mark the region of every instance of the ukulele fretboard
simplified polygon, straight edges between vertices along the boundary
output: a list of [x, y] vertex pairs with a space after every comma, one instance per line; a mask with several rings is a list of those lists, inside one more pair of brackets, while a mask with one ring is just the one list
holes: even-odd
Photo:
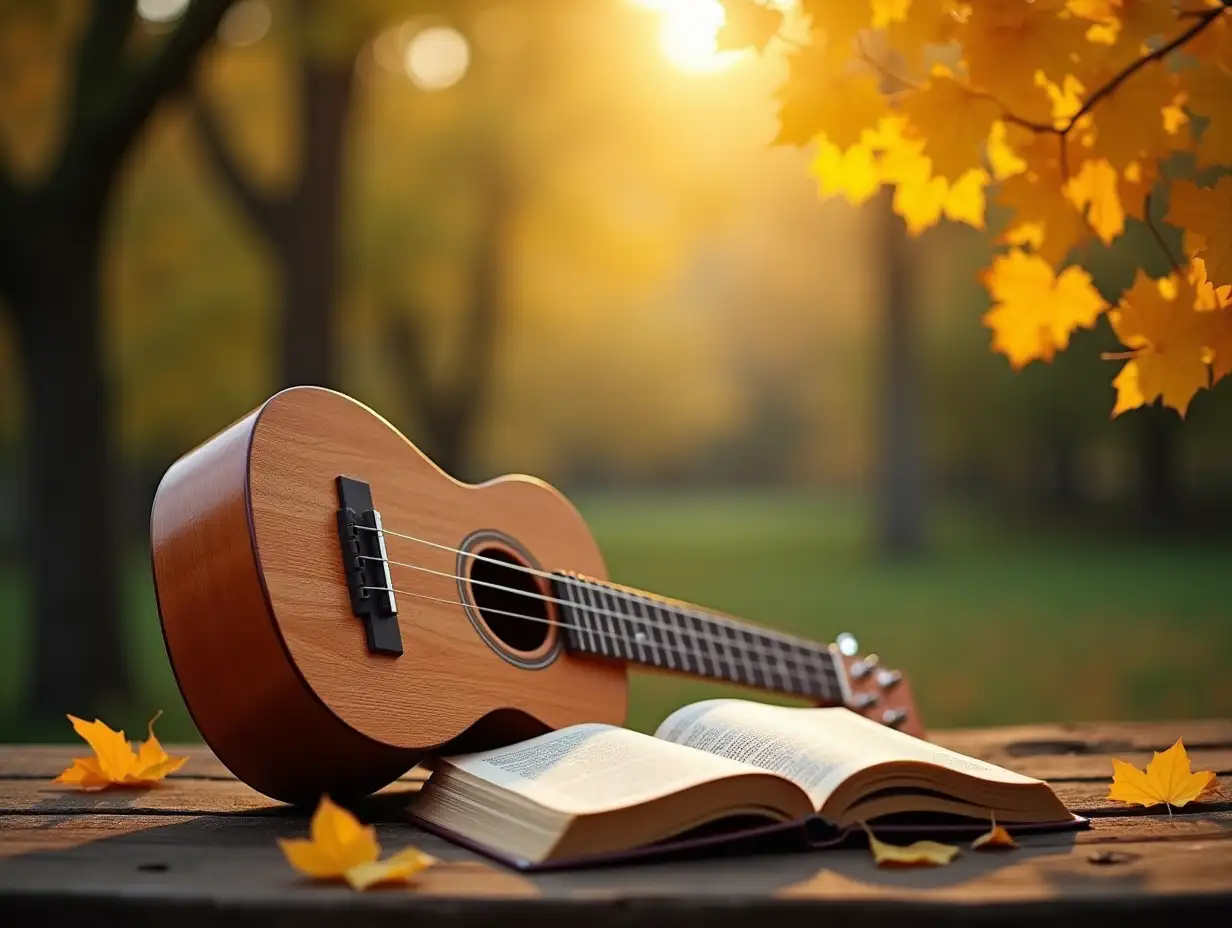
[[837, 660], [826, 646], [709, 613], [692, 606], [562, 572], [552, 579], [554, 595], [559, 601], [568, 649], [613, 659], [800, 696], [824, 703], [841, 704], [844, 698]]

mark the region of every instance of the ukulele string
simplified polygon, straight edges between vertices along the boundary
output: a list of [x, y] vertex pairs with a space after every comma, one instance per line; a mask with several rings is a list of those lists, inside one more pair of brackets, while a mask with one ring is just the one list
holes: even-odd
[[[546, 579], [560, 581], [596, 594], [600, 592], [619, 598], [631, 604], [649, 605], [653, 608], [658, 608], [651, 597], [646, 597], [644, 601], [622, 590], [608, 586], [597, 588], [590, 586], [582, 579], [521, 565], [460, 549], [426, 539], [388, 529], [356, 524], [355, 528], [402, 539], [444, 551]], [[717, 616], [702, 614], [683, 605], [677, 605], [678, 611], [691, 617], [698, 618], [735, 631], [746, 631], [752, 634], [767, 634], [762, 629]], [[788, 633], [776, 631], [772, 633], [784, 642], [806, 650], [815, 650], [821, 647], [817, 643]], [[564, 601], [565, 605], [573, 606], [616, 618], [631, 619], [645, 624], [646, 620], [631, 616], [598, 610], [583, 603]], [[407, 564], [387, 559], [389, 563], [420, 570], [427, 570], [417, 565]], [[731, 643], [728, 639], [710, 638], [721, 643]], [[519, 590], [509, 590], [524, 595], [531, 595]], [[446, 574], [454, 579], [468, 579]], [[381, 558], [368, 558], [376, 561]]]
[[[360, 555], [361, 560], [382, 561], [387, 564], [453, 580], [465, 580], [472, 584], [550, 603], [585, 610], [588, 614], [633, 622], [648, 627], [654, 626], [652, 619], [589, 606], [585, 604], [510, 587], [495, 583], [461, 576], [410, 563], [364, 555]], [[684, 629], [696, 641], [706, 641], [730, 647], [734, 645], [741, 653], [741, 658], [751, 653], [769, 661], [798, 663], [792, 656], [781, 651], [769, 651], [755, 644], [748, 644], [720, 635], [714, 635], [692, 629]], [[644, 649], [655, 644], [652, 637], [645, 631], [640, 632], [641, 640], [588, 628], [579, 628], [580, 634], [600, 634]], [[501, 612], [508, 616], [552, 625], [551, 620], [526, 615]], [[676, 653], [688, 653], [710, 658], [718, 666], [718, 654], [686, 649]], [[747, 631], [751, 634], [757, 634], [758, 630], [729, 623], [719, 623], [736, 632]], [[816, 668], [807, 662], [799, 665], [811, 671]], [[627, 598], [629, 603], [641, 603], [637, 599]], [[366, 587], [370, 589], [384, 590], [378, 587]], [[584, 588], [598, 593], [588, 586]], [[395, 593], [407, 593], [395, 589]], [[681, 630], [673, 629], [681, 636]]]
[[[617, 634], [596, 629], [586, 629], [584, 633], [612, 639], [631, 645], [652, 646], [651, 651], [678, 656], [690, 656], [701, 665], [699, 659], [711, 656], [687, 647], [655, 646], [653, 641], [640, 642]], [[783, 688], [786, 692], [811, 695], [808, 684], [817, 677], [812, 672], [816, 668], [806, 665], [799, 665], [807, 673], [801, 676], [784, 669], [786, 664], [796, 662], [789, 658], [785, 661], [781, 656], [777, 656], [778, 666], [772, 670], [788, 683]], [[362, 586], [366, 590], [388, 592], [450, 606], [469, 605], [462, 602], [390, 587]], [[557, 624], [552, 620], [499, 609], [484, 607], [484, 612], [547, 625]], [[822, 690], [821, 696], [828, 698], [832, 697], [831, 683], [842, 693], [836, 677], [823, 671], [821, 675]], [[653, 663], [657, 666], [663, 666], [659, 661], [643, 661], [639, 659], [638, 663]], [[719, 663], [712, 658], [716, 671]]]

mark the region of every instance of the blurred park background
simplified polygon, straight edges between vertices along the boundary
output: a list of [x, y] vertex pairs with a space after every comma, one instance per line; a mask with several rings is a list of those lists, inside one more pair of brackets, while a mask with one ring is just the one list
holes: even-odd
[[[1144, 409], [1110, 421], [1115, 365], [1098, 358], [1116, 345], [1104, 321], [1056, 361], [1013, 373], [979, 321], [989, 302], [975, 276], [995, 247], [995, 209], [987, 232], [946, 224], [912, 240], [882, 202], [858, 209], [819, 198], [808, 151], [772, 147], [779, 59], [713, 51], [721, 10], [713, 0], [138, 0], [0, 0], [0, 740], [67, 737], [62, 713], [94, 714], [133, 733], [159, 708], [165, 740], [196, 737], [165, 660], [151, 587], [147, 527], [152, 493], [167, 465], [288, 383], [326, 383], [375, 407], [450, 472], [473, 481], [515, 470], [561, 486], [590, 520], [616, 580], [827, 640], [845, 630], [911, 675], [929, 726], [1232, 714], [1232, 389], [1199, 393], [1183, 423], [1172, 410]], [[1116, 293], [1159, 255], [1134, 221], [1123, 241], [1082, 256], [1101, 287]], [[672, 707], [720, 688], [639, 674], [630, 722], [652, 728]]]

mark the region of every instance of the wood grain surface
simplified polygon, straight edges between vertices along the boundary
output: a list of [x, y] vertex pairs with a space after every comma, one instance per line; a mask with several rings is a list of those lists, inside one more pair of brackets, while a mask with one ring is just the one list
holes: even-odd
[[[399, 822], [399, 811], [423, 774], [418, 771], [354, 806], [361, 818], [374, 822], [387, 853], [413, 843], [441, 859], [416, 887], [354, 894], [338, 886], [305, 884], [285, 863], [274, 839], [306, 834], [306, 814], [262, 796], [232, 779], [208, 750], [196, 748], [181, 773], [156, 790], [89, 794], [57, 788], [48, 782], [80, 749], [70, 746], [0, 747], [0, 925], [92, 923], [113, 916], [130, 925], [399, 925], [478, 925], [523, 918], [549, 925], [757, 925], [894, 925], [978, 917], [1006, 924], [1114, 925], [1226, 924], [1232, 906], [1232, 721], [1175, 722], [1134, 725], [1036, 726], [932, 733], [933, 740], [1028, 773], [1045, 765], [1064, 773], [1050, 782], [1071, 808], [1093, 819], [1086, 832], [1024, 836], [1018, 851], [979, 854], [966, 848], [950, 868], [886, 872], [873, 867], [867, 849], [709, 858], [538, 875], [520, 875]], [[1196, 765], [1220, 770], [1224, 795], [1168, 815], [1106, 801], [1112, 756], [1148, 759], [1150, 751], [1168, 746], [1182, 734]]]

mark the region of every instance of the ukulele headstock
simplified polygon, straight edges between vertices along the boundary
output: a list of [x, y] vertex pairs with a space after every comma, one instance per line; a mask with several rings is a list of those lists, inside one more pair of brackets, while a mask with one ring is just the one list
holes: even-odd
[[858, 641], [849, 633], [841, 633], [832, 646], [836, 660], [840, 662], [845, 672], [849, 694], [846, 704], [848, 708], [870, 719], [918, 737], [925, 737], [922, 720], [914, 701], [909, 681], [900, 670], [886, 666], [876, 653], [860, 654]]

